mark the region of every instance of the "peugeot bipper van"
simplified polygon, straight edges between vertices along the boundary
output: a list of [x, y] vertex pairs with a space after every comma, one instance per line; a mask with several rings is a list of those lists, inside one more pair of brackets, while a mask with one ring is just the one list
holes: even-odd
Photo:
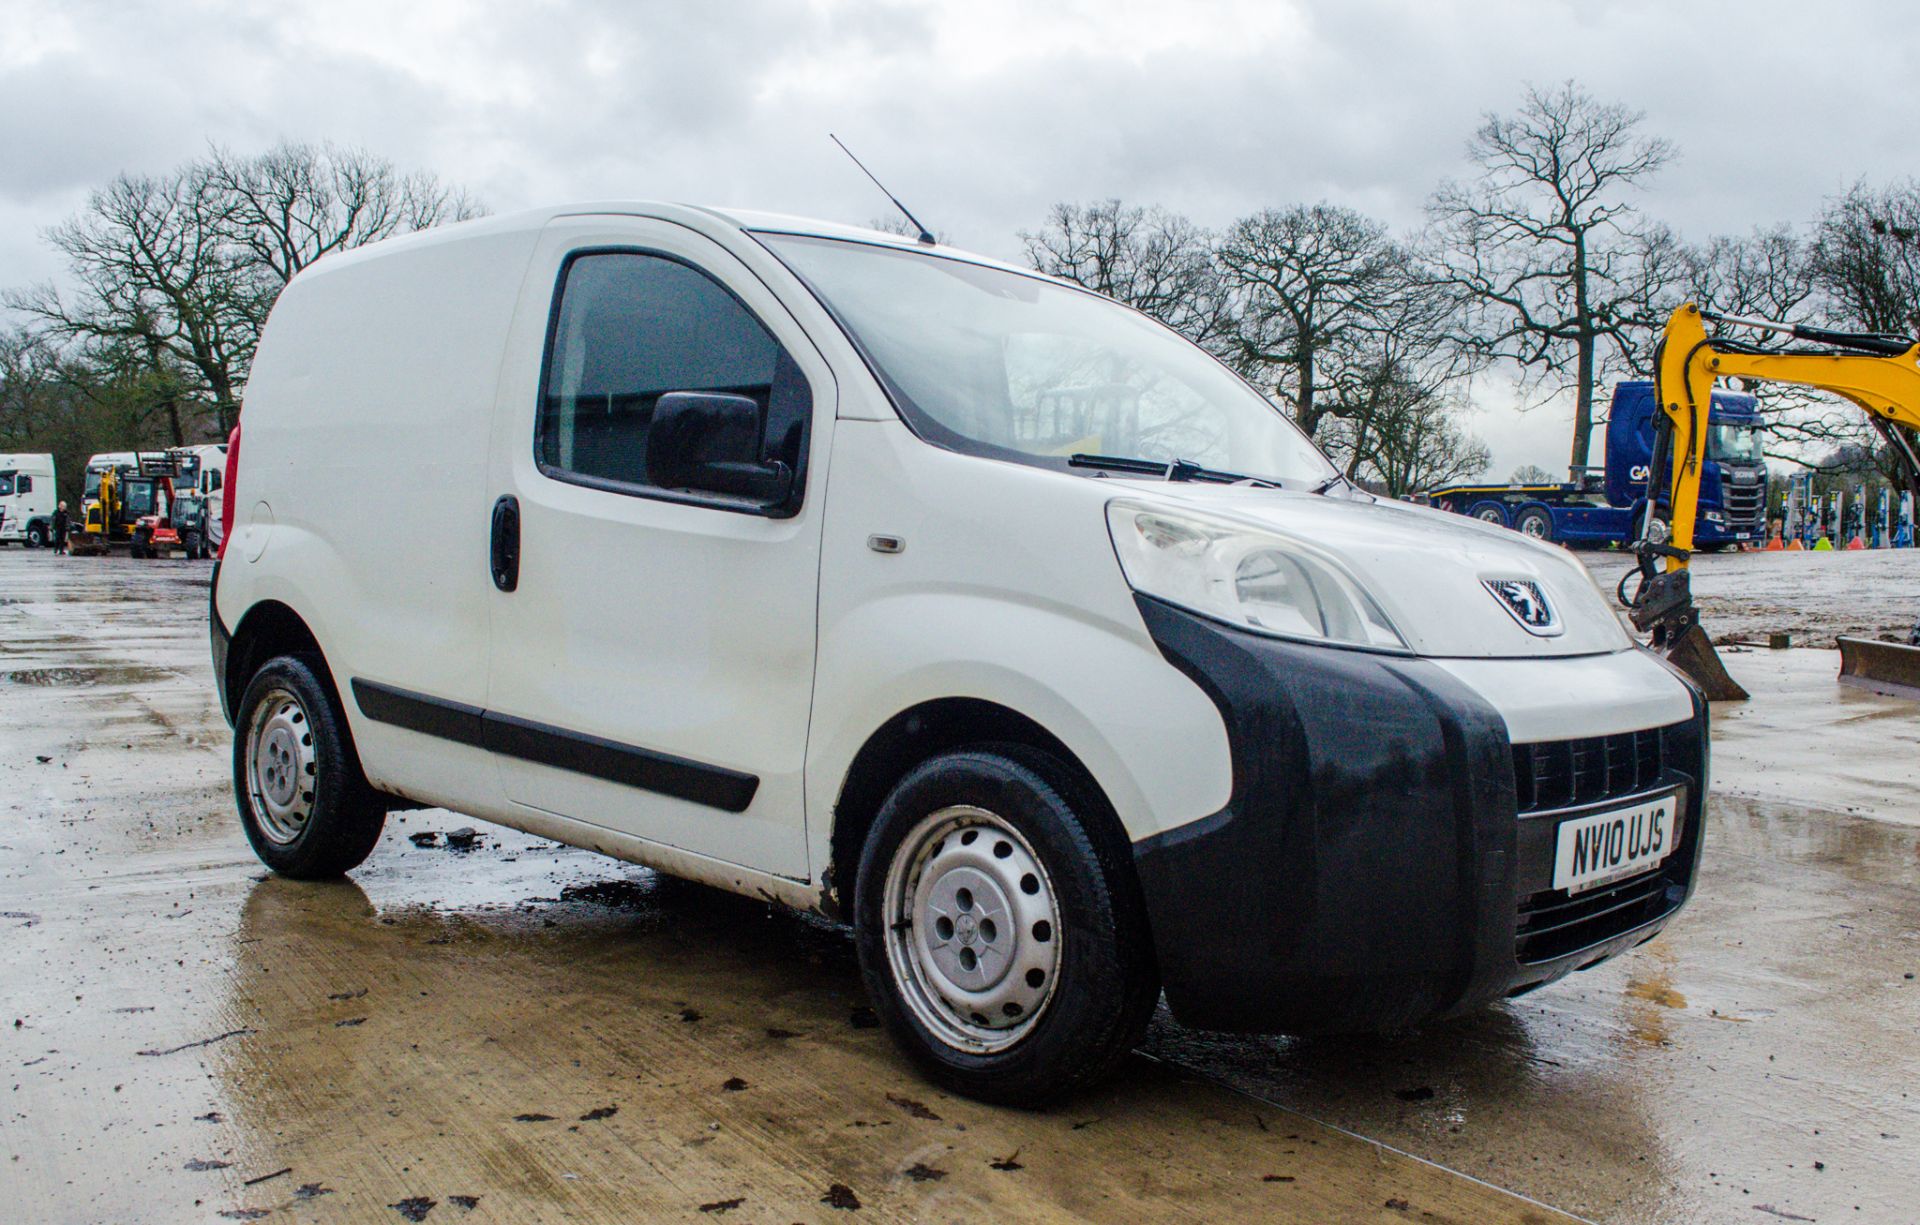
[[1349, 484], [1273, 404], [1200, 349], [1142, 315], [1074, 286], [948, 248], [782, 216], [667, 205], [597, 204], [458, 224], [319, 260], [280, 296], [259, 348], [226, 489], [231, 525], [214, 583], [212, 632], [242, 825], [264, 863], [291, 878], [334, 877], [362, 862], [392, 809], [434, 805], [850, 922], [871, 1000], [899, 1045], [940, 1085], [988, 1100], [1034, 1104], [1093, 1080], [1135, 1043], [1162, 993], [1191, 1026], [1300, 1033], [1395, 1028], [1522, 993], [1653, 938], [1693, 889], [1707, 776], [1706, 716], [1698, 693], [1628, 636], [1575, 557], [1506, 530], [1371, 496]]

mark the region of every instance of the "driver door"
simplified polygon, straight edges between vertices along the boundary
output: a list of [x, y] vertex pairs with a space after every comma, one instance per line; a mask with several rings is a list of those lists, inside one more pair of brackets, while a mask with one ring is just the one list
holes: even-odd
[[[504, 789], [510, 802], [724, 862], [797, 878], [808, 876], [802, 778], [812, 693], [825, 460], [835, 408], [835, 385], [826, 364], [771, 291], [721, 245], [673, 222], [629, 217], [586, 217], [557, 220], [544, 235], [524, 297], [492, 447], [492, 494], [517, 515], [517, 574], [507, 590], [495, 576], [487, 708]], [[652, 406], [671, 391], [752, 396], [761, 407], [764, 453], [795, 472], [797, 508], [660, 488], [647, 461]]]

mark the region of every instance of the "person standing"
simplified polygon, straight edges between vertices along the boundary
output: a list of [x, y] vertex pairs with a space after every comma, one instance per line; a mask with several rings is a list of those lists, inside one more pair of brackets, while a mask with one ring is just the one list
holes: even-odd
[[67, 503], [63, 500], [58, 503], [51, 522], [53, 547], [56, 555], [66, 555], [68, 551], [68, 538], [70, 523]]

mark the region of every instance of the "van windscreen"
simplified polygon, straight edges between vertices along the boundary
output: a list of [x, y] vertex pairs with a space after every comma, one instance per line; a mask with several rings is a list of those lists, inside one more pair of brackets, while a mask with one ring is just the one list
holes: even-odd
[[1074, 453], [1125, 456], [1161, 462], [1179, 460], [1277, 481], [1319, 483], [1335, 470], [1321, 453], [1275, 406], [1201, 348], [1152, 320], [1107, 298], [1048, 280], [922, 252], [851, 241], [766, 233], [755, 235], [801, 277], [848, 331], [917, 434], [950, 449], [1048, 466], [1063, 466]]

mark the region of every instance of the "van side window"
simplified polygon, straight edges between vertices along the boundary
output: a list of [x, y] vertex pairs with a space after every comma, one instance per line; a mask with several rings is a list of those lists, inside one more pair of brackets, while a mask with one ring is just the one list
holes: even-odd
[[738, 299], [706, 274], [676, 259], [651, 254], [610, 252], [578, 255], [567, 264], [554, 322], [536, 431], [536, 455], [547, 476], [644, 493], [652, 489], [647, 470], [647, 439], [654, 406], [662, 395], [672, 392], [719, 392], [753, 398], [761, 409], [762, 459], [782, 461], [797, 472], [801, 469], [811, 398], [806, 379], [786, 351]]

